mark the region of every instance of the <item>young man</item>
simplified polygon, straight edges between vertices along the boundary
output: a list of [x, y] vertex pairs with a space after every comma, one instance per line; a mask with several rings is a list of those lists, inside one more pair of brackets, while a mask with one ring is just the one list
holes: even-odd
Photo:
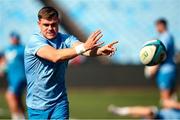
[[167, 21], [164, 19], [158, 19], [156, 23], [156, 28], [159, 34], [159, 38], [158, 39], [162, 41], [162, 42], [165, 46], [167, 51], [167, 57], [165, 61], [159, 65], [154, 66], [145, 68], [145, 74], [149, 79], [155, 78], [159, 89], [160, 91], [160, 95], [162, 106], [166, 108], [171, 108], [180, 109], [180, 104], [174, 101], [176, 101], [174, 98], [175, 93], [176, 73], [176, 65], [174, 61], [175, 53], [175, 48], [174, 39], [170, 33], [168, 31]]
[[[25, 119], [24, 114], [24, 109], [22, 101], [22, 94], [24, 89], [26, 85], [25, 73], [24, 66], [24, 47], [21, 43], [20, 40], [20, 36], [18, 33], [14, 32], [13, 31], [10, 35], [10, 45], [5, 51], [4, 58], [0, 59], [3, 61], [1, 61], [3, 69], [3, 71], [6, 70], [7, 74], [8, 85], [8, 89], [6, 93], [6, 98], [11, 114], [12, 119]], [[6, 68], [5, 66], [6, 64]]]
[[156, 23], [156, 28], [160, 35], [159, 38], [165, 46], [167, 51], [167, 57], [165, 61], [159, 65], [154, 66], [150, 67], [145, 67], [145, 76], [150, 79], [156, 78], [157, 82], [156, 82], [160, 91], [160, 94], [162, 109], [160, 110], [153, 106], [141, 106], [127, 107], [123, 107], [109, 106], [109, 111], [116, 114], [124, 116], [125, 115], [135, 116], [148, 118], [161, 119], [180, 119], [180, 103], [176, 101], [178, 100], [177, 99], [176, 95], [174, 98], [175, 91], [176, 67], [174, 60], [175, 49], [174, 44], [174, 40], [172, 36], [168, 31], [167, 25], [167, 21], [163, 19], [159, 19]]
[[25, 49], [25, 69], [27, 80], [27, 97], [28, 115], [29, 119], [69, 119], [69, 111], [68, 100], [65, 85], [65, 74], [67, 65], [69, 60], [79, 55], [90, 56], [104, 56], [102, 55], [111, 56], [115, 52], [115, 48], [112, 46], [118, 42], [114, 42], [108, 45], [101, 47], [102, 43], [98, 43], [99, 39], [103, 36], [100, 30], [99, 30], [91, 34], [85, 43], [80, 42], [76, 38], [71, 35], [63, 34], [58, 32], [58, 25], [59, 19], [58, 12], [54, 8], [50, 7], [43, 7], [38, 14], [38, 20], [39, 18], [38, 24], [40, 29], [40, 33], [34, 34], [31, 38]]

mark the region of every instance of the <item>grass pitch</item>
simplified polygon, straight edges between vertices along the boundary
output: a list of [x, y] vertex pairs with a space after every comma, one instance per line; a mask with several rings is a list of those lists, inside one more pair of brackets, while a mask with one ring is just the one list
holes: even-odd
[[[107, 88], [79, 88], [70, 88], [68, 91], [70, 106], [70, 117], [76, 119], [113, 119], [130, 118], [128, 117], [120, 117], [112, 114], [107, 111], [108, 104], [112, 104], [120, 106], [129, 106], [142, 105], [146, 106], [151, 105], [159, 105], [159, 95], [158, 90], [150, 88], [146, 89], [140, 88], [129, 88], [123, 89], [119, 88], [115, 89]], [[4, 93], [2, 90], [0, 93], [0, 119], [6, 119], [10, 118], [10, 114], [8, 110], [7, 104], [4, 97]]]

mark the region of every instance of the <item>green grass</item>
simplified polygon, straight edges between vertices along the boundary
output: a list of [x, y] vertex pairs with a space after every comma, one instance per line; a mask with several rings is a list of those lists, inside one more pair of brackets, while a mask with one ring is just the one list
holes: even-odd
[[142, 89], [136, 90], [135, 88], [130, 89], [95, 89], [91, 88], [93, 89], [85, 89], [87, 90], [81, 89], [72, 89], [69, 91], [70, 111], [70, 115], [72, 118], [91, 119], [107, 119], [124, 118], [128, 118], [126, 117], [120, 117], [112, 114], [107, 111], [107, 106], [110, 104], [114, 104], [120, 106], [124, 106], [143, 105], [158, 105], [159, 100], [158, 95], [158, 91], [157, 91], [153, 89]]
[[10, 115], [7, 104], [5, 100], [5, 96], [3, 91], [0, 91], [0, 119], [9, 119], [10, 117]]
[[[114, 104], [119, 106], [123, 106], [148, 105], [158, 105], [159, 103], [159, 95], [157, 90], [155, 89], [143, 89], [129, 88], [123, 89], [109, 89], [111, 88], [105, 89], [90, 88], [86, 89], [78, 89], [72, 88], [68, 90], [70, 106], [70, 116], [71, 118], [80, 119], [112, 119], [129, 118], [127, 117], [120, 117], [112, 114], [107, 111], [107, 106], [110, 104]], [[0, 109], [1, 109], [3, 109], [4, 113], [1, 113], [1, 110], [0, 111], [0, 119], [5, 118], [10, 118], [10, 115], [8, 111], [7, 104], [4, 97], [4, 93], [2, 91], [0, 94]]]

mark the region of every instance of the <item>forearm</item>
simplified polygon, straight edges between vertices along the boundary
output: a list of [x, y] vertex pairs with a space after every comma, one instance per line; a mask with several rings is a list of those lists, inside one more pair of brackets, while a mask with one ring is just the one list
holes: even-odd
[[[74, 57], [78, 56], [77, 51], [76, 52], [75, 48], [70, 48], [66, 49], [58, 50], [57, 57], [58, 61], [63, 61], [74, 58]], [[99, 51], [98, 53], [99, 48], [94, 48], [94, 49], [86, 51], [87, 52], [82, 53], [82, 55], [89, 57], [93, 57], [100, 56], [101, 55]]]
[[165, 99], [167, 100], [162, 100], [162, 103], [163, 107], [168, 108], [179, 109], [180, 111], [180, 103], [174, 100], [170, 99]]
[[75, 49], [73, 48], [66, 48], [68, 49], [63, 49], [57, 50], [55, 57], [56, 55], [55, 60], [55, 62], [59, 62], [68, 60], [73, 58], [79, 55], [77, 54]]
[[[85, 52], [80, 55], [82, 55], [88, 57], [95, 57], [101, 55], [97, 53], [99, 52], [98, 51], [99, 47], [96, 47], [96, 48], [89, 50], [88, 50]], [[82, 42], [78, 42], [73, 45], [74, 48], [81, 44], [85, 44]]]

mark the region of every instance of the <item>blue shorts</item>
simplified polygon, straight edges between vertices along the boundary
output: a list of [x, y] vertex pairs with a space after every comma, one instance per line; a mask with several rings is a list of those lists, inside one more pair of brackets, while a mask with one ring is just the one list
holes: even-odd
[[174, 71], [166, 73], [158, 72], [156, 79], [157, 77], [157, 84], [159, 89], [162, 90], [171, 90], [175, 87], [176, 81], [176, 71]]
[[179, 120], [180, 118], [180, 110], [172, 109], [163, 109], [161, 110], [157, 113], [155, 118], [157, 119], [161, 119], [164, 120], [162, 119], [169, 120]]
[[17, 96], [21, 96], [26, 86], [26, 79], [25, 78], [23, 79], [15, 80], [17, 79], [12, 80], [8, 80], [8, 91], [12, 92], [13, 93]]
[[43, 119], [41, 120], [45, 119], [43, 120], [48, 119], [69, 119], [69, 104], [67, 100], [63, 100], [59, 103], [58, 103], [54, 106], [48, 109], [42, 110], [33, 109], [28, 107], [28, 119], [32, 120], [37, 119]]

